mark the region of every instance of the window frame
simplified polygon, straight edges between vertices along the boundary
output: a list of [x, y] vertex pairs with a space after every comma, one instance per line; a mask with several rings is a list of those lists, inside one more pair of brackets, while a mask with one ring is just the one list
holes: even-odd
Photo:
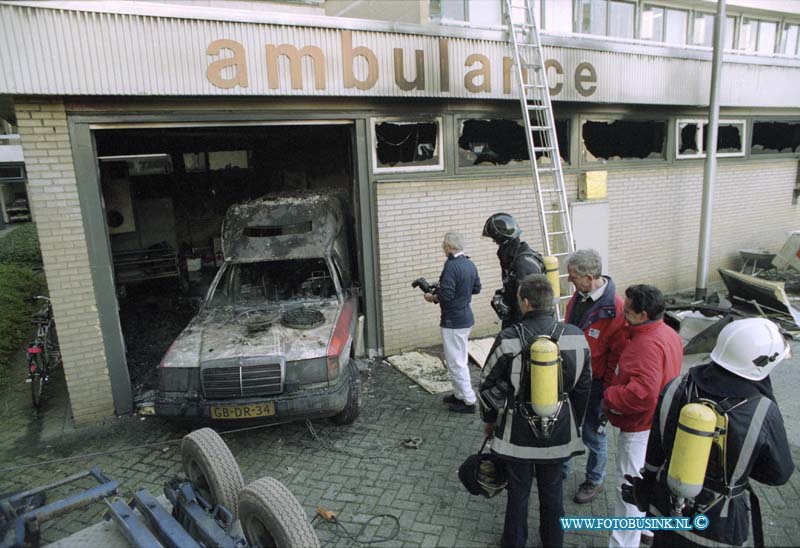
[[[596, 34], [582, 31], [583, 20], [581, 7], [584, 0], [574, 0], [572, 7], [574, 24], [573, 28], [575, 34], [581, 34], [585, 36], [601, 36], [618, 40], [634, 40], [638, 38], [639, 28], [638, 20], [640, 16], [641, 10], [640, 0], [603, 0], [605, 11], [605, 22], [602, 34]], [[618, 37], [609, 35], [609, 21], [610, 17], [611, 1], [632, 5], [634, 9], [632, 22], [633, 24], [633, 34], [632, 38]]]
[[[423, 172], [436, 173], [445, 173], [445, 153], [446, 147], [444, 139], [444, 116], [440, 114], [427, 116], [423, 115], [412, 115], [407, 117], [399, 116], [393, 116], [383, 117], [379, 116], [369, 117], [371, 157], [372, 163], [372, 174], [377, 175], [411, 173]], [[438, 123], [437, 132], [437, 145], [435, 149], [440, 154], [436, 165], [421, 166], [379, 167], [377, 155], [377, 144], [376, 125], [383, 122], [398, 123], [427, 123], [434, 122]]]
[[757, 160], [775, 158], [792, 158], [790, 157], [800, 158], [800, 147], [795, 152], [782, 152], [778, 151], [764, 152], [753, 152], [753, 143], [754, 125], [757, 123], [777, 123], [796, 124], [800, 125], [800, 117], [786, 117], [788, 118], [758, 116], [754, 117], [749, 120], [749, 125], [748, 156], [749, 160]]
[[[699, 159], [706, 158], [708, 152], [704, 149], [694, 154], [680, 154], [680, 126], [682, 123], [693, 124], [697, 124], [698, 128], [697, 133], [697, 139], [698, 147], [703, 147], [703, 139], [704, 125], [710, 124], [708, 118], [701, 118], [691, 117], [687, 118], [677, 117], [675, 120], [674, 131], [675, 147], [674, 152], [676, 160]], [[735, 157], [746, 157], [749, 149], [748, 132], [748, 124], [746, 118], [726, 119], [719, 118], [717, 126], [726, 125], [741, 124], [740, 140], [742, 145], [742, 152], [716, 152], [716, 158]]]
[[[582, 167], [603, 165], [608, 167], [615, 166], [626, 167], [658, 164], [669, 162], [670, 116], [665, 114], [659, 114], [655, 117], [643, 113], [634, 115], [620, 114], [602, 114], [582, 113], [577, 116], [578, 122], [576, 138], [579, 164]], [[589, 152], [585, 149], [582, 129], [585, 122], [604, 122], [608, 121], [649, 122], [664, 121], [664, 146], [661, 158], [622, 158], [618, 160], [601, 159], [591, 160], [585, 158], [584, 152]], [[578, 165], [574, 161], [572, 165]]]
[[790, 20], [784, 19], [779, 26], [776, 49], [780, 49], [783, 44], [783, 34], [787, 27], [792, 26], [797, 27], [797, 33], [795, 43], [794, 52], [790, 53], [780, 52], [776, 51], [776, 54], [788, 57], [800, 57], [800, 21]]
[[[458, 142], [460, 138], [463, 122], [469, 120], [511, 120], [521, 124], [524, 130], [524, 121], [511, 114], [491, 113], [484, 115], [480, 113], [456, 113], [453, 117], [454, 126], [453, 131], [453, 155], [456, 175], [497, 174], [499, 169], [504, 173], [525, 173], [530, 174], [532, 166], [523, 162], [491, 165], [460, 165], [460, 148]], [[573, 112], [562, 116], [554, 116], [555, 122], [566, 121], [567, 125], [567, 151], [559, 149], [560, 155], [566, 154], [569, 160], [561, 159], [562, 170], [577, 167], [577, 163], [572, 157], [572, 123], [576, 116]], [[540, 168], [549, 167], [541, 164]]]

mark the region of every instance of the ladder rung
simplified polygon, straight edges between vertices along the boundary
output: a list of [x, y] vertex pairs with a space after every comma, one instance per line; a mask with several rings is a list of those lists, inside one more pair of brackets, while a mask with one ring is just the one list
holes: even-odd
[[546, 168], [542, 167], [537, 169], [538, 172], [556, 172], [559, 170], [556, 168]]
[[518, 47], [534, 48], [538, 48], [540, 47], [539, 44], [523, 43], [517, 43]]
[[550, 129], [550, 126], [530, 126], [531, 131], [545, 131]]
[[557, 231], [555, 232], [549, 232], [548, 235], [551, 236], [565, 235], [568, 233], [565, 231]]
[[536, 152], [541, 151], [553, 151], [554, 149], [554, 147], [535, 147], [532, 149]]
[[547, 193], [556, 193], [561, 192], [561, 189], [540, 189], [540, 192]]
[[564, 213], [564, 210], [547, 210], [543, 212], [545, 213], [543, 214], [548, 215]]
[[530, 88], [543, 89], [547, 87], [542, 84], [523, 84], [523, 88]]
[[542, 111], [547, 110], [548, 107], [544, 105], [526, 105], [527, 109], [530, 110], [535, 110]]

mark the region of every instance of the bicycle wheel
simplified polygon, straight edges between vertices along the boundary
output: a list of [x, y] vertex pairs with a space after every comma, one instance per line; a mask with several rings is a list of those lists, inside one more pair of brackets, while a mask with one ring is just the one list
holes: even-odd
[[41, 358], [37, 357], [32, 358], [31, 365], [32, 372], [31, 377], [31, 385], [32, 401], [35, 408], [40, 409], [42, 402], [42, 396], [44, 381]]

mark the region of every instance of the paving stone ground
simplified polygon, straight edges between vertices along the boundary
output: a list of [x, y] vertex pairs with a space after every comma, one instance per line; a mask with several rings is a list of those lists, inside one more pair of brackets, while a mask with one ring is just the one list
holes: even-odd
[[[394, 523], [387, 519], [367, 521], [380, 513], [396, 516], [401, 527], [395, 539], [376, 546], [441, 547], [473, 547], [496, 546], [501, 532], [505, 506], [505, 494], [491, 499], [469, 496], [458, 481], [457, 468], [464, 458], [478, 449], [482, 440], [479, 416], [448, 413], [438, 396], [430, 395], [383, 362], [375, 362], [361, 373], [363, 404], [360, 418], [352, 425], [340, 428], [325, 420], [312, 422], [315, 435], [303, 422], [222, 434], [240, 464], [246, 483], [266, 475], [278, 478], [295, 494], [310, 517], [318, 505], [335, 511], [351, 533], [366, 541], [392, 534]], [[158, 495], [164, 481], [180, 473], [179, 439], [197, 425], [131, 417], [112, 419], [100, 427], [76, 430], [70, 426], [63, 379], [57, 374], [42, 412], [33, 412], [21, 354], [18, 358], [19, 375], [0, 401], [0, 493], [29, 488], [98, 465], [111, 477], [121, 481], [123, 496], [143, 487]], [[795, 473], [788, 484], [777, 489], [757, 486], [764, 514], [766, 540], [769, 546], [797, 546], [800, 535], [800, 475]], [[776, 392], [789, 429], [795, 463], [800, 463], [800, 358], [781, 365], [773, 375]], [[618, 483], [611, 464], [605, 490], [590, 505], [578, 506], [570, 499], [581, 482], [586, 457], [579, 457], [565, 483], [566, 515], [613, 515], [613, 486]], [[97, 504], [46, 524], [43, 539], [51, 542], [101, 520], [105, 507]], [[566, 543], [571, 546], [607, 546], [605, 532], [567, 532]], [[352, 540], [333, 534], [326, 524], [316, 524], [318, 535], [326, 546], [356, 546]], [[536, 494], [531, 497], [529, 546], [539, 546]], [[424, 440], [418, 449], [403, 448], [400, 441], [418, 436]], [[613, 463], [616, 438], [612, 432], [609, 461]], [[241, 425], [218, 425], [223, 432]], [[479, 369], [472, 368], [473, 381], [477, 384]], [[800, 352], [800, 344], [793, 343], [796, 357]]]

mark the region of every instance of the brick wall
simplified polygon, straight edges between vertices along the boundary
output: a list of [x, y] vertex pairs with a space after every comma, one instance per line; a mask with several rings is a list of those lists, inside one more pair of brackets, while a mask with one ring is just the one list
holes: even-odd
[[63, 101], [43, 99], [16, 99], [15, 106], [27, 170], [30, 201], [39, 236], [50, 295], [52, 300], [73, 416], [77, 425], [99, 421], [115, 412], [90, 268], [76, 179]]
[[[473, 336], [497, 333], [498, 325], [488, 300], [501, 284], [495, 244], [480, 237], [485, 218], [501, 210], [516, 215], [523, 229], [523, 238], [538, 250], [542, 247], [533, 191], [528, 179], [517, 177], [426, 182], [383, 182], [377, 184], [378, 241], [384, 344], [386, 354], [440, 343], [438, 307], [425, 303], [419, 290], [409, 286], [418, 275], [436, 281], [445, 259], [440, 246], [443, 234], [448, 230], [460, 231], [466, 240], [466, 252], [478, 266], [484, 290], [472, 300], [476, 321]], [[608, 171], [609, 245], [608, 269], [621, 289], [633, 283], [650, 283], [668, 291], [695, 287], [703, 170], [702, 162], [655, 168]], [[786, 239], [786, 231], [800, 228], [800, 207], [790, 204], [798, 173], [796, 158], [771, 162], [741, 161], [718, 164], [713, 216], [710, 282], [718, 279], [717, 266], [738, 267], [738, 248], [764, 248], [777, 251]], [[576, 196], [577, 174], [566, 175], [568, 197]]]

